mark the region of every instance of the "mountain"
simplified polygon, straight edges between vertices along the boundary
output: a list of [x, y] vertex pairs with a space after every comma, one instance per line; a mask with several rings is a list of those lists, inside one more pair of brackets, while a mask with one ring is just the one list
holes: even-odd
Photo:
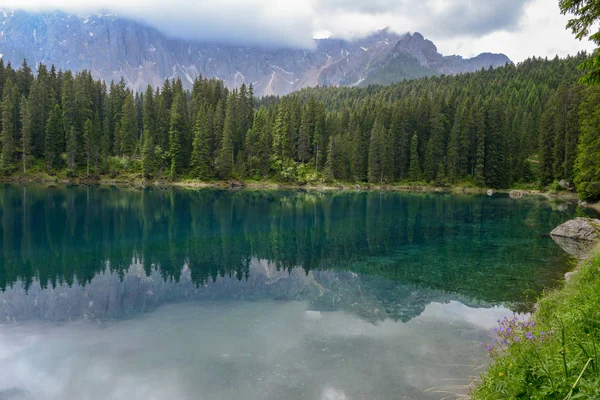
[[19, 12], [0, 12], [0, 53], [5, 61], [18, 65], [26, 58], [30, 64], [54, 64], [58, 69], [89, 70], [95, 78], [108, 81], [124, 79], [131, 88], [144, 89], [147, 85], [158, 86], [167, 78], [181, 78], [185, 87], [190, 87], [198, 75], [221, 79], [230, 87], [237, 87], [244, 83], [253, 84], [257, 95], [283, 95], [302, 88], [320, 85], [331, 86], [354, 86], [375, 83], [387, 84], [423, 76], [469, 72], [484, 68], [501, 66], [510, 61], [505, 55], [486, 53], [471, 59], [454, 56], [445, 57], [439, 54], [434, 44], [419, 33], [400, 35], [385, 29], [359, 40], [317, 39], [313, 49], [270, 49], [193, 41], [171, 38], [153, 28], [138, 22], [108, 14], [99, 14], [85, 17], [58, 12], [42, 14]]

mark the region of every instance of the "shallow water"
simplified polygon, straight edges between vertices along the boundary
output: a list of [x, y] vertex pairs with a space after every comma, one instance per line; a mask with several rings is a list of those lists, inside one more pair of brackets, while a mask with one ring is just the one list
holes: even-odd
[[503, 197], [365, 193], [232, 192], [209, 190], [122, 190], [92, 187], [48, 188], [0, 186], [0, 309], [0, 399], [438, 399], [459, 392], [488, 360], [480, 342], [489, 339], [496, 320], [514, 312], [528, 312], [538, 292], [553, 286], [568, 269], [569, 259], [546, 233], [580, 212], [572, 204]]

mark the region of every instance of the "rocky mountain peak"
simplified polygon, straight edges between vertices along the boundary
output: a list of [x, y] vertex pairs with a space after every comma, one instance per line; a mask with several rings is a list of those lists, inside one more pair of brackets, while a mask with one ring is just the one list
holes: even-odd
[[[222, 79], [230, 88], [253, 84], [257, 95], [283, 95], [299, 89], [318, 85], [341, 86], [353, 86], [371, 83], [389, 83], [422, 76], [473, 71], [488, 63], [493, 66], [500, 66], [509, 61], [506, 56], [485, 54], [472, 59], [446, 58], [439, 54], [434, 44], [418, 33], [399, 35], [387, 27], [361, 39], [350, 41], [338, 39], [320, 39], [313, 50], [287, 48], [279, 49], [265, 49], [257, 47], [228, 45], [170, 38], [157, 30], [144, 24], [109, 14], [102, 13], [86, 16], [71, 15], [60, 12], [42, 13], [21, 12], [0, 12], [0, 53], [4, 59], [19, 66], [24, 58], [32, 65], [40, 63], [53, 64], [60, 69], [89, 70], [95, 78], [108, 81], [124, 79], [130, 87], [143, 91], [147, 85], [158, 86], [167, 78], [181, 79], [185, 87], [190, 88], [198, 75]], [[397, 62], [412, 66], [397, 75]], [[385, 82], [378, 78], [379, 71], [388, 71]]]

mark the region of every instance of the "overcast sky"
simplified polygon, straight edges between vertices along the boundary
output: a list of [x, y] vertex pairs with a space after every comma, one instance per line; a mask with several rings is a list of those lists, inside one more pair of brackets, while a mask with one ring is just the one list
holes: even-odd
[[85, 14], [103, 11], [141, 20], [171, 35], [189, 39], [216, 40], [237, 43], [277, 46], [310, 47], [313, 37], [333, 37], [353, 38], [387, 26], [400, 33], [417, 31], [433, 41], [443, 55], [457, 54], [470, 57], [486, 51], [504, 53], [517, 62], [533, 55], [552, 57], [557, 54], [563, 56], [585, 49], [592, 51], [593, 47], [588, 41], [579, 42], [565, 28], [567, 17], [560, 15], [557, 0], [84, 0], [0, 0], [0, 8], [15, 8], [39, 11], [61, 10]]

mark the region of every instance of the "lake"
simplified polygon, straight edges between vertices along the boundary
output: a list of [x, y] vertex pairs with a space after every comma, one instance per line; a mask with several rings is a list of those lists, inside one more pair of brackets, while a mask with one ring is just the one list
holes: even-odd
[[465, 391], [464, 386], [484, 369], [488, 359], [481, 342], [490, 340], [497, 318], [530, 311], [538, 295], [557, 284], [573, 262], [547, 235], [554, 227], [584, 212], [571, 203], [533, 198], [512, 199], [507, 195], [489, 196], [393, 193], [189, 190], [151, 188], [142, 190], [104, 187], [45, 187], [2, 185], [0, 195], [0, 399], [318, 399], [438, 399]]

